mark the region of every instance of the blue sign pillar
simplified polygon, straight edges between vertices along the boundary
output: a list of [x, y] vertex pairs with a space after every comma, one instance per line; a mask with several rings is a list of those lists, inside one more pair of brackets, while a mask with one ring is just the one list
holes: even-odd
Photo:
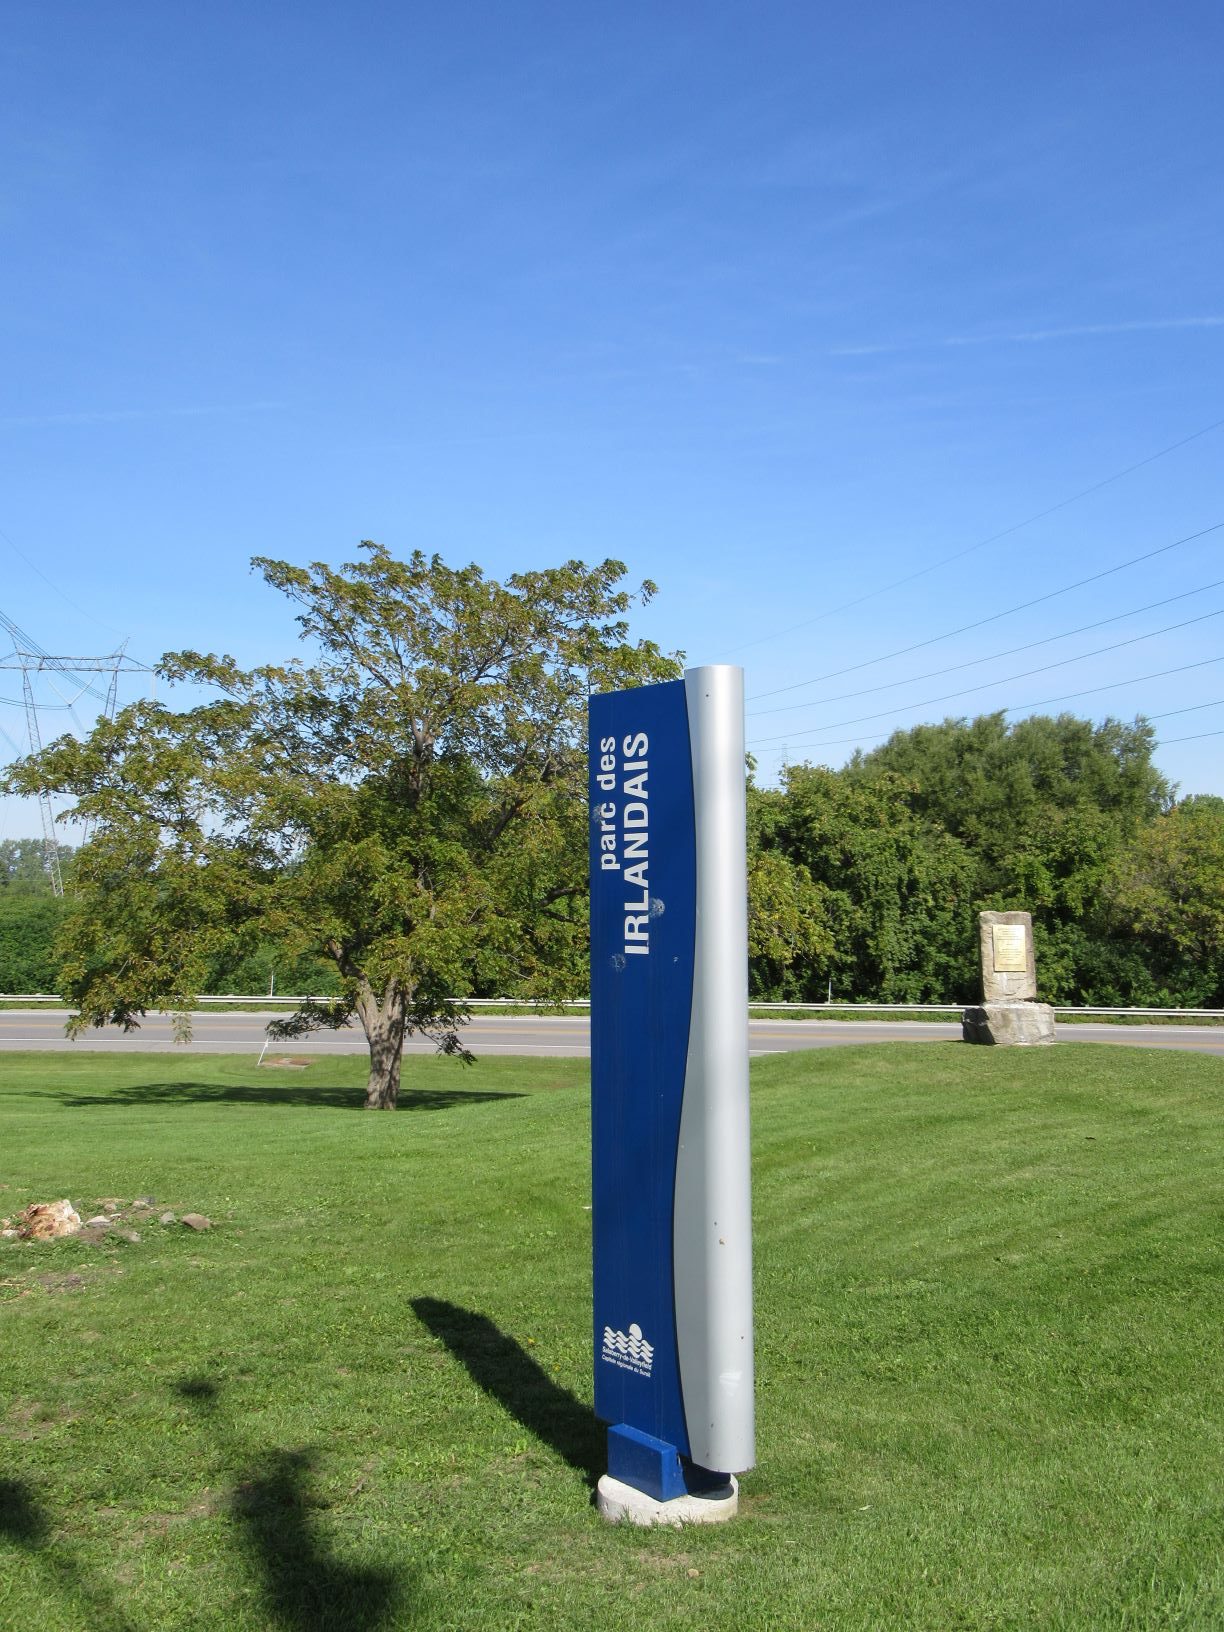
[[748, 1083], [745, 786], [742, 671], [728, 665], [687, 670], [683, 680], [590, 698], [591, 972], [595, 1410], [609, 1425], [609, 1474], [660, 1502], [711, 1489], [755, 1462]]

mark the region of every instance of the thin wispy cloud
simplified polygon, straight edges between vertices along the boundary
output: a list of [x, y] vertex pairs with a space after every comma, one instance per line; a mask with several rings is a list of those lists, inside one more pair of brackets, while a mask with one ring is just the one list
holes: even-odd
[[0, 428], [35, 428], [65, 426], [117, 424], [135, 421], [233, 415], [271, 411], [285, 408], [289, 404], [279, 401], [256, 401], [246, 403], [156, 407], [102, 410], [86, 410], [47, 414], [0, 416]]
[[829, 356], [865, 356], [933, 348], [946, 348], [1006, 344], [1035, 344], [1064, 339], [1111, 336], [1135, 333], [1224, 328], [1224, 316], [1209, 315], [1180, 318], [1140, 320], [1094, 324], [1070, 325], [1041, 329], [972, 335], [961, 335], [830, 347]]

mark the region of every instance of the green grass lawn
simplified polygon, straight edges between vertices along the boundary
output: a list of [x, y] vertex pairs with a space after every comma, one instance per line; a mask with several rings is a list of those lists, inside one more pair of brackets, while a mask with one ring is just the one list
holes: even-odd
[[155, 1196], [160, 1207], [209, 1214], [211, 1233], [145, 1222], [139, 1243], [0, 1243], [0, 1626], [51, 1632], [141, 1632], [145, 1629], [603, 1628], [1218, 1628], [1223, 1624], [1218, 1256], [1224, 1061], [1095, 1045], [1032, 1051], [898, 1044], [769, 1057], [753, 1066], [760, 1466], [743, 1480], [741, 1518], [723, 1528], [646, 1532], [606, 1527], [590, 1506], [603, 1440], [591, 1417], [586, 1063], [578, 1061], [408, 1061], [406, 1107], [395, 1116], [360, 1113], [360, 1059], [257, 1072], [250, 1058], [0, 1054], [0, 1214], [40, 1199]]

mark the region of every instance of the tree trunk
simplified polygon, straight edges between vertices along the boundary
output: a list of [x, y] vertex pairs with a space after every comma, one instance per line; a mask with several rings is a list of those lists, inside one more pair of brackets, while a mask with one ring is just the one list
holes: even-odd
[[363, 981], [356, 1008], [367, 1037], [370, 1065], [365, 1100], [365, 1109], [395, 1110], [398, 1100], [407, 1003], [405, 994], [396, 982], [389, 983], [380, 1005], [371, 987]]

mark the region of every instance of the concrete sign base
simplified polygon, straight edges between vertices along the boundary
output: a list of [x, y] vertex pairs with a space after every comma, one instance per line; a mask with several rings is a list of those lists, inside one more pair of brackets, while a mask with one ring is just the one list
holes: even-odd
[[605, 1474], [598, 1482], [596, 1504], [600, 1516], [613, 1523], [627, 1523], [642, 1527], [717, 1523], [733, 1518], [738, 1510], [738, 1481], [732, 1476], [725, 1485], [700, 1494], [688, 1494], [663, 1501], [655, 1500], [644, 1492]]

